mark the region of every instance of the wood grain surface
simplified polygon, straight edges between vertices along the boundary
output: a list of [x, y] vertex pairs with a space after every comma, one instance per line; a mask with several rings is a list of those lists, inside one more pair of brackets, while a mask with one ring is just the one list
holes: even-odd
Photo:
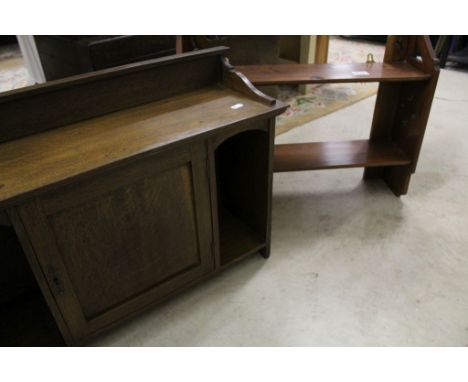
[[288, 64], [236, 66], [236, 70], [242, 73], [255, 85], [307, 84], [357, 82], [380, 82], [403, 81], [418, 81], [427, 80], [431, 76], [406, 63], [376, 63], [372, 64], [360, 63], [354, 63], [352, 64]]
[[275, 157], [274, 166], [276, 172], [311, 170], [341, 168], [364, 167], [387, 166], [396, 166], [408, 164], [410, 161], [400, 149], [395, 145], [391, 143], [374, 143], [367, 140], [354, 140], [352, 141], [326, 142], [303, 143], [293, 144], [283, 144], [275, 146]]
[[135, 159], [141, 155], [155, 152], [172, 144], [180, 144], [184, 141], [193, 137], [200, 138], [207, 134], [214, 133], [217, 129], [251, 118], [270, 115], [278, 112], [279, 107], [272, 107], [256, 101], [232, 90], [219, 87], [210, 87], [181, 95], [77, 123], [66, 127], [52, 130], [0, 144], [0, 208], [33, 191], [59, 183], [108, 165], [114, 165], [125, 159]]

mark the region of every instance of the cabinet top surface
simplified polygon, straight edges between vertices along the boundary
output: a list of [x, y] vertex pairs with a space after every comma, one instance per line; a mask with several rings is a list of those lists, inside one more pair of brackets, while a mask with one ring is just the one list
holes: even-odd
[[63, 183], [74, 177], [133, 158], [142, 157], [146, 153], [152, 153], [181, 141], [210, 133], [225, 126], [261, 115], [277, 115], [282, 107], [266, 105], [246, 97], [239, 93], [222, 87], [210, 87], [187, 93], [167, 99], [146, 104], [19, 139], [0, 144], [0, 208], [31, 192], [51, 186]]

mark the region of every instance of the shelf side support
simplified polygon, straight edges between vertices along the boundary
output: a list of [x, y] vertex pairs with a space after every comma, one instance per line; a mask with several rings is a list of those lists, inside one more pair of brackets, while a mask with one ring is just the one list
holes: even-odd
[[414, 82], [398, 82], [380, 83], [374, 113], [370, 137], [372, 142], [386, 143], [393, 142], [400, 147], [411, 161], [407, 166], [366, 168], [364, 172], [364, 179], [379, 178], [383, 179], [396, 196], [407, 194], [410, 178], [415, 171], [437, 83], [439, 72], [438, 62], [436, 58], [428, 36], [389, 36], [383, 61], [389, 63], [406, 61], [408, 63], [430, 75], [429, 80]]
[[241, 93], [252, 99], [270, 106], [276, 105], [278, 101], [262, 92], [255, 87], [246, 76], [234, 68], [230, 63], [228, 57], [221, 57], [221, 63], [223, 71], [222, 79], [225, 86]]

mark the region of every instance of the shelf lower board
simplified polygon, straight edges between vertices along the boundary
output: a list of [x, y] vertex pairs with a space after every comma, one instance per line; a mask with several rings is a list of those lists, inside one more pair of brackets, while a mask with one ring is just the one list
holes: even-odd
[[274, 162], [274, 171], [279, 172], [313, 170], [341, 168], [364, 167], [378, 167], [407, 165], [411, 162], [398, 147], [391, 143], [387, 144], [375, 143], [365, 140], [352, 140], [352, 141], [287, 144], [275, 145]]
[[250, 254], [257, 252], [265, 246], [265, 242], [261, 240], [256, 232], [224, 208], [220, 208], [219, 214], [220, 228], [220, 260], [221, 266], [224, 266]]
[[405, 62], [400, 62], [396, 63], [377, 63], [369, 64], [363, 63], [341, 64], [288, 64], [266, 65], [256, 65], [236, 66], [236, 69], [245, 75], [254, 85], [283, 85], [306, 84], [334, 83], [355, 82], [380, 82], [403, 81], [421, 81], [429, 79], [430, 75]]

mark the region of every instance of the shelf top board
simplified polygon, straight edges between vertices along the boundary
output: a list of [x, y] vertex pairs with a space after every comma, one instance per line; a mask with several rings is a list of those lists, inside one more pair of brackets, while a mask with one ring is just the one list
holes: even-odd
[[0, 207], [4, 207], [35, 191], [64, 183], [86, 173], [118, 163], [142, 157], [190, 139], [196, 139], [214, 132], [223, 127], [245, 120], [261, 116], [265, 117], [277, 115], [285, 109], [284, 105], [269, 106], [246, 97], [238, 92], [223, 87], [209, 87], [170, 98], [131, 108], [0, 144]]
[[360, 82], [379, 82], [402, 81], [418, 81], [427, 80], [431, 76], [406, 63], [378, 63], [368, 64], [364, 63], [342, 64], [290, 64], [236, 66], [236, 70], [240, 71], [255, 85], [310, 84], [327, 83]]

